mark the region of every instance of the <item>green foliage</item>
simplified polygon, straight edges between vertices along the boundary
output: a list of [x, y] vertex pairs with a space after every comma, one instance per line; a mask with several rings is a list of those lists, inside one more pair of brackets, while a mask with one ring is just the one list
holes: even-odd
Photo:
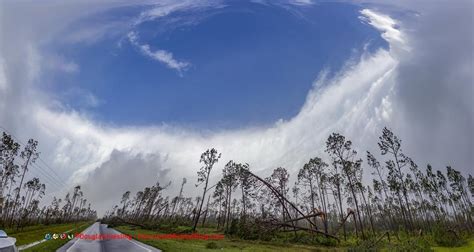
[[433, 229], [432, 233], [434, 241], [437, 245], [444, 247], [458, 247], [467, 244], [467, 241], [464, 239], [453, 230], [449, 229], [446, 229], [439, 225], [435, 225]]
[[371, 237], [371, 238], [364, 240], [355, 239], [351, 242], [355, 242], [357, 244], [355, 245], [351, 245], [348, 249], [348, 251], [352, 252], [363, 251], [380, 251], [384, 246], [383, 242], [379, 241], [375, 238]]
[[219, 247], [216, 242], [210, 242], [206, 244], [206, 248], [209, 249], [218, 249]]
[[237, 235], [239, 232], [239, 228], [238, 221], [239, 223], [238, 219], [233, 218], [231, 221], [230, 227], [229, 228], [226, 232], [227, 235], [232, 235], [230, 236]]
[[318, 245], [322, 245], [330, 247], [334, 247], [337, 246], [338, 243], [337, 240], [323, 236], [319, 235], [316, 240]]
[[[139, 241], [158, 248], [164, 251], [190, 251], [194, 252], [207, 251], [214, 249], [225, 252], [262, 252], [285, 251], [289, 252], [332, 251], [342, 251], [336, 248], [330, 249], [304, 245], [286, 243], [279, 241], [266, 242], [260, 241], [249, 241], [227, 237], [223, 238], [225, 239], [212, 241], [200, 240], [178, 240], [168, 239], [144, 239]], [[121, 232], [127, 234], [139, 233], [148, 234], [156, 234], [155, 231], [143, 229], [137, 229], [131, 230], [129, 226], [116, 227]]]
[[175, 233], [180, 233], [184, 234], [188, 233], [188, 234], [193, 232], [192, 228], [187, 226], [177, 226], [177, 227], [173, 229]]
[[193, 232], [192, 227], [179, 225], [176, 225], [170, 222], [166, 223], [158, 223], [151, 225], [146, 225], [147, 229], [152, 230], [154, 230], [166, 233], [171, 233], [188, 234]]
[[276, 231], [267, 229], [261, 225], [257, 223], [248, 221], [244, 224], [239, 225], [239, 227], [238, 234], [239, 238], [247, 240], [257, 240], [268, 241], [272, 240], [275, 236], [276, 235]]
[[433, 251], [430, 245], [429, 241], [423, 238], [408, 238], [410, 239], [405, 239], [398, 243], [390, 244], [387, 247], [387, 251], [402, 252], [414, 251], [418, 252]]

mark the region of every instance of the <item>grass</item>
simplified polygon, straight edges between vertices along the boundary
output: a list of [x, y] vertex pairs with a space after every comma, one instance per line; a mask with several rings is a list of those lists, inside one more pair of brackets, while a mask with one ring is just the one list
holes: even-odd
[[16, 245], [19, 246], [32, 243], [33, 242], [44, 239], [45, 233], [61, 233], [71, 229], [77, 228], [81, 226], [87, 227], [85, 226], [90, 222], [82, 222], [78, 223], [57, 224], [45, 225], [38, 225], [26, 227], [21, 230], [8, 230], [10, 229], [5, 230], [9, 236], [13, 237], [17, 239]]
[[[160, 249], [165, 252], [180, 251], [194, 251], [198, 252], [203, 251], [209, 252], [214, 250], [227, 252], [238, 251], [254, 251], [259, 252], [282, 251], [294, 252], [299, 251], [343, 251], [343, 249], [339, 248], [316, 247], [312, 246], [286, 243], [249, 241], [237, 239], [224, 238], [223, 240], [208, 241], [204, 240], [167, 240], [163, 239], [157, 240], [145, 240], [139, 239], [139, 241]], [[115, 228], [123, 233], [134, 236], [136, 234], [155, 234], [158, 232], [143, 229], [135, 228], [128, 226], [119, 226]], [[211, 230], [201, 229], [199, 233], [216, 233]]]
[[[142, 242], [165, 251], [195, 251], [199, 252], [202, 251], [209, 252], [214, 250], [226, 252], [237, 251], [290, 251], [347, 251], [348, 249], [349, 242], [333, 247], [316, 246], [293, 244], [289, 242], [279, 241], [266, 242], [260, 241], [252, 241], [228, 238], [216, 241], [196, 240], [148, 240], [138, 239]], [[449, 251], [460, 252], [474, 252], [474, 238], [471, 237], [466, 245], [458, 247], [445, 247], [433, 246], [431, 251], [438, 252], [445, 252]], [[133, 237], [137, 234], [155, 234], [158, 232], [145, 229], [137, 228], [129, 226], [118, 226], [116, 229]], [[217, 234], [216, 230], [212, 228], [198, 228], [198, 233], [203, 234]], [[382, 251], [391, 251], [398, 242], [383, 245], [379, 249]], [[429, 244], [434, 244], [429, 241], [425, 248], [429, 249]], [[187, 227], [176, 227], [177, 230], [184, 229]], [[401, 238], [405, 241], [406, 236]], [[399, 250], [404, 248], [397, 248]]]
[[[229, 238], [226, 237], [222, 240], [174, 240], [170, 239], [150, 240], [138, 239], [142, 242], [154, 247], [157, 247], [165, 252], [170, 251], [203, 251], [207, 252], [214, 251], [232, 252], [233, 251], [257, 251], [255, 252], [286, 251], [290, 252], [297, 251], [346, 251], [348, 247], [331, 247], [303, 245], [283, 241], [273, 241], [269, 242], [259, 241], [252, 241]], [[74, 228], [74, 233], [81, 232], [91, 224], [90, 222], [82, 222], [75, 224], [70, 224], [40, 225], [26, 227], [22, 230], [6, 230], [10, 236], [17, 238], [17, 246], [31, 243], [43, 239], [46, 233], [61, 233]], [[36, 251], [54, 251], [70, 241], [58, 239], [47, 241], [23, 251], [31, 252]], [[459, 247], [432, 247], [434, 252], [445, 252], [449, 251], [460, 252], [474, 252], [474, 238], [470, 238], [466, 245]], [[123, 233], [134, 236], [136, 234], [155, 234], [158, 232], [145, 229], [137, 228], [129, 226], [119, 226], [115, 228]], [[198, 228], [199, 234], [214, 234], [218, 233], [214, 228]], [[189, 227], [181, 227], [184, 230]]]
[[[52, 239], [29, 248], [21, 251], [30, 252], [38, 252], [51, 251], [55, 251], [64, 245], [68, 242], [69, 242], [69, 239], [61, 240], [63, 239], [55, 239], [57, 240]], [[74, 233], [82, 232], [85, 229], [90, 226], [91, 223], [87, 222], [80, 224], [75, 230], [74, 228]]]
[[473, 238], [468, 241], [468, 244], [460, 247], [433, 247], [434, 251], [437, 252], [473, 252], [474, 250], [474, 238]]

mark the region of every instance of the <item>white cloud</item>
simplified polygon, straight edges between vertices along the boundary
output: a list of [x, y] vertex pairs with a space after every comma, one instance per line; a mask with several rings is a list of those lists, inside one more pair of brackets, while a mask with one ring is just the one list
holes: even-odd
[[65, 34], [60, 38], [58, 38], [59, 42], [67, 43], [72, 44], [87, 44], [85, 45], [93, 44], [107, 38], [112, 38], [122, 36], [128, 30], [130, 25], [130, 21], [126, 20], [120, 20], [116, 21], [112, 21], [104, 23], [100, 23], [94, 22], [91, 26], [91, 24], [86, 25], [80, 22], [72, 25], [66, 29], [72, 31]]
[[2, 58], [0, 56], [0, 91], [6, 92], [7, 84], [7, 80], [5, 74], [3, 64], [4, 66], [4, 62]]
[[168, 16], [170, 14], [181, 11], [197, 10], [201, 9], [214, 8], [220, 8], [225, 6], [222, 0], [184, 0], [180, 1], [170, 0], [166, 0], [162, 1], [159, 1], [153, 5], [153, 7], [140, 13], [139, 17], [134, 21], [134, 25], [138, 25], [144, 22], [155, 20], [164, 17]]
[[286, 5], [305, 6], [309, 6], [314, 4], [316, 2], [312, 0], [270, 0], [251, 0], [251, 2], [264, 5], [271, 5], [273, 4], [283, 6], [281, 5]]
[[389, 42], [391, 46], [395, 45], [408, 51], [406, 44], [405, 38], [402, 33], [397, 27], [397, 21], [388, 16], [369, 9], [364, 9], [360, 11], [363, 16], [360, 17], [360, 19], [366, 21], [371, 25], [377, 29], [382, 32], [382, 37]]
[[[302, 166], [305, 161], [315, 155], [324, 155], [321, 147], [328, 135], [334, 131], [345, 133], [352, 137], [358, 148], [365, 147], [364, 135], [360, 133], [369, 121], [373, 126], [366, 130], [371, 134], [377, 134], [383, 124], [376, 119], [376, 114], [370, 112], [370, 108], [381, 106], [383, 98], [392, 83], [385, 80], [392, 76], [392, 70], [396, 63], [386, 51], [380, 51], [374, 55], [367, 55], [357, 64], [350, 67], [331, 80], [326, 80], [327, 88], [320, 90], [312, 90], [304, 106], [299, 114], [290, 120], [277, 123], [269, 128], [260, 128], [220, 131], [207, 135], [178, 128], [156, 127], [123, 128], [119, 127], [102, 126], [82, 115], [75, 113], [51, 111], [45, 108], [38, 108], [35, 112], [34, 125], [39, 125], [48, 137], [39, 141], [45, 145], [54, 140], [62, 142], [53, 152], [56, 157], [56, 164], [67, 168], [73, 173], [68, 184], [83, 183], [102, 168], [104, 163], [109, 162], [114, 151], [127, 152], [131, 155], [159, 154], [162, 158], [158, 161], [150, 161], [149, 166], [162, 167], [159, 169], [169, 169], [168, 178], [177, 178], [185, 176], [192, 180], [199, 166], [198, 161], [200, 153], [209, 147], [215, 147], [223, 153], [223, 159], [213, 174], [215, 178], [221, 173], [219, 171], [225, 161], [232, 159], [249, 163], [254, 171], [264, 172], [277, 166], [285, 166], [293, 173]], [[123, 190], [137, 186], [129, 181], [127, 175], [115, 177], [114, 182], [122, 185]], [[131, 168], [137, 173], [142, 173], [141, 168]], [[100, 205], [102, 211], [108, 206]], [[97, 181], [106, 185], [106, 181]], [[118, 177], [122, 178], [121, 183]]]
[[302, 5], [302, 6], [306, 5], [310, 5], [314, 4], [312, 0], [290, 0], [289, 3], [291, 4], [298, 5]]
[[[192, 182], [197, 170], [200, 153], [209, 147], [215, 147], [224, 154], [222, 160], [213, 172], [214, 180], [220, 175], [220, 169], [227, 160], [232, 159], [250, 164], [252, 169], [266, 176], [275, 166], [284, 166], [294, 173], [311, 157], [318, 155], [324, 156], [324, 141], [331, 132], [340, 132], [348, 136], [362, 155], [366, 149], [375, 152], [377, 136], [383, 126], [387, 125], [399, 132], [410, 152], [421, 164], [432, 162], [439, 167], [458, 159], [458, 168], [466, 170], [474, 161], [471, 154], [473, 150], [472, 143], [466, 145], [457, 134], [470, 135], [471, 131], [462, 128], [454, 131], [447, 127], [439, 130], [452, 137], [439, 139], [444, 142], [442, 146], [462, 143], [461, 151], [452, 152], [423, 145], [424, 139], [435, 138], [434, 134], [423, 131], [411, 132], [412, 120], [407, 120], [407, 100], [400, 98], [401, 87], [406, 87], [399, 79], [407, 77], [419, 77], [418, 73], [408, 73], [399, 67], [415, 62], [420, 45], [413, 48], [411, 58], [399, 57], [399, 53], [412, 42], [391, 17], [369, 10], [364, 10], [365, 21], [381, 31], [383, 36], [390, 44], [390, 49], [364, 55], [329, 79], [322, 75], [315, 83], [298, 115], [286, 121], [280, 121], [268, 127], [228, 130], [222, 130], [206, 134], [173, 126], [127, 127], [100, 124], [93, 119], [76, 111], [52, 109], [50, 96], [35, 89], [34, 84], [41, 69], [41, 52], [35, 42], [47, 34], [52, 25], [67, 23], [71, 15], [66, 15], [38, 27], [44, 27], [41, 33], [27, 34], [28, 28], [39, 22], [38, 14], [29, 20], [27, 15], [11, 15], [5, 17], [8, 22], [0, 23], [0, 54], [4, 60], [0, 62], [0, 88], [3, 79], [4, 87], [0, 89], [0, 120], [20, 138], [34, 137], [38, 139], [43, 158], [55, 168], [59, 174], [68, 178], [67, 184], [81, 183], [90, 186], [89, 179], [97, 185], [106, 184], [113, 175], [114, 186], [106, 186], [102, 195], [101, 187], [83, 190], [90, 195], [94, 194], [92, 204], [103, 213], [111, 204], [100, 199], [104, 197], [119, 199], [122, 192], [143, 186], [140, 175], [151, 181], [154, 173], [157, 179], [161, 170], [162, 179], [188, 177]], [[148, 45], [139, 43], [135, 33], [129, 33], [128, 39], [144, 54], [177, 70], [185, 66], [165, 51], [157, 55]], [[170, 7], [142, 15], [143, 20], [164, 17], [177, 8]], [[470, 68], [463, 65], [459, 72], [471, 76]], [[16, 32], [17, 28], [6, 25], [18, 23], [22, 26], [21, 33]], [[194, 193], [193, 183], [189, 183], [186, 193]], [[412, 110], [419, 109], [417, 104], [408, 106]], [[45, 12], [45, 18], [52, 18], [50, 12]], [[467, 102], [464, 96], [456, 100]], [[424, 54], [438, 54], [436, 50]], [[456, 114], [456, 110], [449, 110], [449, 114]], [[128, 179], [133, 174], [135, 183]], [[153, 6], [164, 8], [164, 4]], [[466, 116], [472, 120], [472, 114]], [[435, 85], [431, 87], [441, 89]]]
[[168, 68], [174, 69], [181, 73], [183, 71], [187, 69], [190, 65], [190, 63], [183, 61], [179, 61], [174, 58], [172, 53], [164, 50], [159, 50], [151, 51], [149, 44], [140, 44], [136, 32], [129, 32], [127, 36], [131, 44], [138, 48], [140, 52], [154, 60], [158, 61], [165, 64]]
[[73, 73], [77, 73], [81, 70], [80, 69], [79, 65], [75, 62], [71, 60], [68, 60], [63, 57], [59, 55], [52, 55], [48, 56], [44, 56], [42, 60], [45, 68], [49, 68], [49, 70], [51, 70], [56, 71], [54, 70], [60, 71], [71, 74]]
[[86, 93], [84, 97], [84, 101], [86, 106], [91, 107], [95, 107], [99, 106], [102, 102], [101, 100], [91, 93]]

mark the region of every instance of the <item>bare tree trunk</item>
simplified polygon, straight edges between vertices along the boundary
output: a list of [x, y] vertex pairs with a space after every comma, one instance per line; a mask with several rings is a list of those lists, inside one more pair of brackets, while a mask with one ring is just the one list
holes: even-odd
[[[340, 215], [341, 221], [342, 221], [344, 217], [343, 212], [342, 203], [342, 199], [340, 185], [337, 185], [338, 202], [339, 202]], [[344, 240], [347, 240], [347, 235], [346, 231], [345, 220], [342, 225], [343, 225], [343, 228]]]
[[219, 230], [221, 222], [222, 216], [222, 204], [221, 200], [222, 201], [220, 197], [219, 200], [219, 209], [217, 221], [217, 229]]
[[209, 194], [206, 205], [206, 209], [204, 213], [203, 222], [202, 220], [201, 226], [204, 226], [208, 212], [209, 208], [209, 203], [211, 194], [210, 196]]
[[[309, 180], [310, 186], [310, 190], [311, 204], [312, 208], [311, 212], [314, 212], [315, 210], [314, 194], [312, 181], [311, 179]], [[313, 217], [313, 221], [315, 224], [317, 223], [316, 221], [316, 217]], [[314, 229], [318, 230], [317, 226], [318, 225], [314, 225]]]
[[230, 219], [231, 211], [231, 192], [232, 194], [231, 190], [233, 189], [229, 188], [228, 191], [229, 189], [228, 196], [228, 201], [227, 206], [228, 206], [226, 210], [227, 210], [226, 227], [226, 232], [228, 232], [229, 228]]
[[370, 223], [372, 231], [374, 236], [376, 235], [375, 232], [374, 226], [373, 224], [372, 215], [370, 207], [370, 205], [368, 204], [363, 191], [361, 188], [361, 193], [366, 209], [368, 218], [369, 218]]
[[15, 202], [13, 207], [12, 216], [11, 220], [10, 225], [13, 225], [13, 221], [16, 208], [20, 194], [22, 185], [23, 183], [24, 177], [26, 173], [32, 153], [30, 152], [28, 152], [28, 156], [24, 166], [23, 172], [20, 183], [19, 188], [19, 189], [15, 198]]
[[203, 204], [205, 197], [208, 185], [209, 176], [210, 172], [210, 169], [207, 173], [205, 186], [203, 192], [202, 198], [199, 209], [197, 212], [196, 217], [194, 221], [193, 229], [191, 229], [195, 232], [197, 227], [200, 216], [202, 209]]

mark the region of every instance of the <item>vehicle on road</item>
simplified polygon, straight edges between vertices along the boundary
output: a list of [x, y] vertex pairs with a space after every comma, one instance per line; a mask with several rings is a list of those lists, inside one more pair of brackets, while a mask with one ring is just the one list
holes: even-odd
[[9, 237], [5, 231], [1, 230], [0, 231], [0, 252], [18, 252], [18, 250], [15, 244], [16, 242], [16, 238], [10, 237]]

